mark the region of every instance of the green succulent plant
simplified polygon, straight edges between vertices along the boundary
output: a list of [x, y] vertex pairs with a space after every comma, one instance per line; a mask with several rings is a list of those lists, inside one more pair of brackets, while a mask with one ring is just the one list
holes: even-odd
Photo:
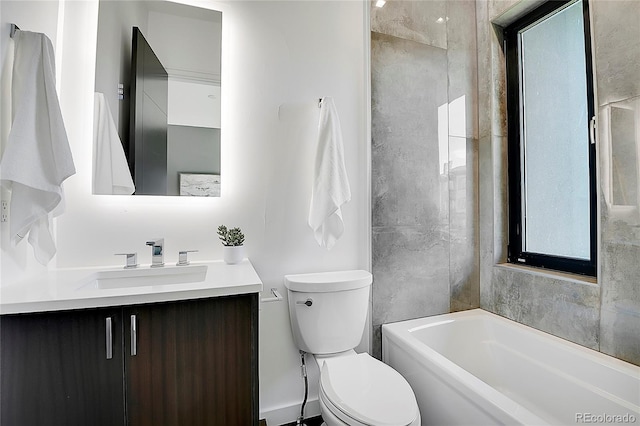
[[238, 227], [233, 228], [229, 229], [224, 225], [220, 225], [218, 228], [217, 233], [224, 246], [239, 246], [243, 245], [245, 237], [240, 228]]

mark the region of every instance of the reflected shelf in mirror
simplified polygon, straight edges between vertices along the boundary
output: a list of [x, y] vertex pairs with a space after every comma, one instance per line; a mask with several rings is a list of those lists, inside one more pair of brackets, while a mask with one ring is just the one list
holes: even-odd
[[640, 95], [626, 100], [609, 103], [600, 108], [600, 128], [601, 145], [603, 149], [603, 186], [605, 198], [613, 214], [628, 222], [640, 223], [640, 113]]

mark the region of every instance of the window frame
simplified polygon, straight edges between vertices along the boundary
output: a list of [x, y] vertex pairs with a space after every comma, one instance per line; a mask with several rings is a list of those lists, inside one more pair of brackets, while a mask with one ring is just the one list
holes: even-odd
[[521, 136], [520, 132], [521, 102], [521, 79], [519, 59], [519, 47], [518, 32], [523, 29], [567, 6], [576, 0], [564, 0], [560, 1], [548, 1], [504, 28], [503, 35], [506, 66], [508, 170], [508, 212], [509, 240], [507, 254], [507, 262], [596, 277], [597, 271], [597, 214], [596, 155], [595, 136], [592, 129], [595, 112], [589, 10], [588, 0], [582, 0], [584, 34], [588, 117], [587, 122], [589, 138], [584, 142], [588, 144], [589, 154], [590, 241], [590, 256], [588, 260], [522, 251], [523, 236], [520, 227], [522, 219], [521, 162]]

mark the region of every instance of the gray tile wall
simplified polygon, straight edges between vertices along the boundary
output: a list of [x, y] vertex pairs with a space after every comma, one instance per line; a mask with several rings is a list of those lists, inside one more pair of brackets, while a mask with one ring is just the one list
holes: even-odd
[[476, 31], [475, 5], [474, 1], [391, 1], [381, 9], [373, 7], [371, 15], [372, 37], [372, 126], [373, 290], [372, 294], [373, 354], [380, 357], [380, 324], [479, 306], [479, 282], [477, 200], [478, 147]]
[[[630, 215], [625, 212], [621, 214], [606, 197], [602, 196], [601, 206], [600, 260], [601, 264], [600, 279], [602, 290], [600, 328], [600, 351], [640, 365], [640, 219], [639, 206], [634, 206]], [[640, 75], [640, 8], [636, 2], [622, 1], [609, 2], [591, 1], [594, 41], [598, 111], [603, 114], [605, 107], [620, 101], [630, 101], [635, 104], [636, 118], [636, 130], [635, 151], [640, 152]], [[610, 158], [602, 153], [610, 151], [601, 146], [606, 142], [607, 127], [602, 117], [599, 121], [599, 146], [601, 171], [609, 169]], [[605, 173], [600, 172], [601, 193], [607, 193], [604, 187], [611, 183]], [[610, 140], [612, 145], [625, 141]], [[631, 180], [638, 182], [638, 177], [630, 176]]]
[[490, 21], [515, 5], [519, 6], [516, 1], [478, 0], [476, 12], [477, 16], [479, 111], [479, 157], [480, 289], [481, 307], [520, 322], [636, 364], [640, 364], [640, 231], [640, 214], [637, 206], [621, 210], [612, 205], [607, 196], [611, 183], [607, 172], [610, 168], [607, 142], [608, 124], [601, 115], [612, 102], [633, 100], [640, 96], [640, 28], [636, 23], [640, 21], [640, 8], [631, 1], [591, 1], [592, 27], [596, 77], [599, 132], [598, 144], [600, 197], [599, 212], [599, 270], [597, 284], [560, 275], [542, 274], [499, 264], [505, 260], [506, 238], [506, 161], [504, 78], [504, 66], [500, 39]]
[[[374, 329], [373, 354], [380, 356], [380, 324], [479, 306], [525, 324], [640, 365], [640, 208], [617, 210], [608, 199], [611, 184], [607, 171], [611, 168], [605, 137], [608, 129], [602, 115], [605, 108], [616, 101], [634, 101], [640, 98], [640, 30], [640, 9], [631, 1], [591, 0], [599, 128], [598, 150], [600, 170], [599, 270], [597, 283], [559, 274], [544, 274], [501, 264], [506, 260], [507, 213], [506, 120], [504, 65], [499, 32], [491, 20], [513, 19], [520, 9], [536, 3], [513, 0], [481, 0], [475, 1], [392, 1], [381, 9], [372, 9], [372, 111], [373, 269], [372, 318]], [[449, 103], [450, 115], [443, 133], [443, 116], [438, 117], [438, 107]], [[456, 100], [462, 99], [463, 108], [457, 108]]]

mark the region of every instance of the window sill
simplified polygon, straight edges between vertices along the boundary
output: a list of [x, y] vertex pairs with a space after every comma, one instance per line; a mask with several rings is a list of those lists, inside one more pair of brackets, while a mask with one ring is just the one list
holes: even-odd
[[577, 284], [598, 285], [597, 277], [588, 276], [584, 275], [574, 274], [541, 268], [510, 263], [500, 263], [493, 266], [496, 268], [511, 270], [515, 270], [524, 273], [548, 278]]

